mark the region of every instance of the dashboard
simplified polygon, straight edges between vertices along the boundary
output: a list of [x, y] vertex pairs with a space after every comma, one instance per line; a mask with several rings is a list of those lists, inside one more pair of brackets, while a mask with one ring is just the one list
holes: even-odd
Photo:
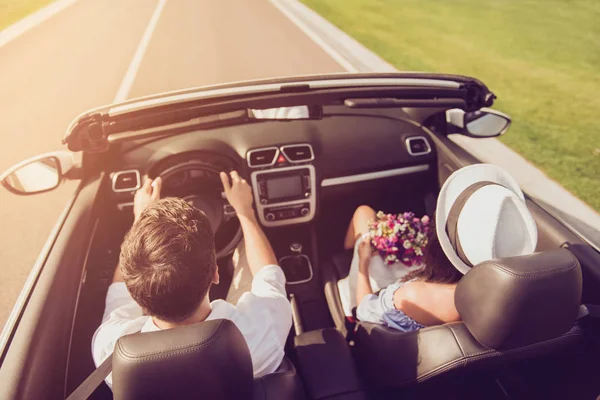
[[331, 190], [343, 190], [348, 185], [394, 177], [431, 172], [435, 169], [435, 149], [429, 135], [418, 126], [409, 121], [374, 115], [343, 115], [314, 120], [277, 122], [273, 121], [184, 133], [137, 143], [124, 143], [118, 150], [119, 154], [109, 158], [115, 162], [110, 166], [113, 197], [121, 211], [132, 206], [132, 193], [140, 186], [145, 175], [154, 177], [173, 169], [180, 171], [172, 174], [163, 183], [169, 194], [184, 197], [191, 191], [200, 194], [221, 192], [218, 172], [235, 169], [251, 183], [256, 210], [261, 224], [266, 227], [277, 227], [311, 222], [317, 214], [320, 196]]

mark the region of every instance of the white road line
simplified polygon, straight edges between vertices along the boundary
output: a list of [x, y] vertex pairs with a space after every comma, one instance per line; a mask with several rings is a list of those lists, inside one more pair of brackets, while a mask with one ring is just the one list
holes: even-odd
[[317, 34], [291, 12], [283, 6], [281, 5], [279, 0], [268, 0], [293, 23], [299, 28], [341, 66], [349, 72], [359, 72], [359, 70], [354, 66], [344, 57], [331, 46], [327, 43]]
[[141, 39], [137, 49], [126, 73], [121, 83], [118, 91], [114, 99], [114, 103], [122, 102], [127, 99], [128, 96], [148, 46], [159, 19], [167, 0], [159, 0], [155, 10]]
[[52, 3], [32, 14], [0, 31], [0, 48], [18, 37], [42, 23], [74, 3], [79, 0], [59, 0]]

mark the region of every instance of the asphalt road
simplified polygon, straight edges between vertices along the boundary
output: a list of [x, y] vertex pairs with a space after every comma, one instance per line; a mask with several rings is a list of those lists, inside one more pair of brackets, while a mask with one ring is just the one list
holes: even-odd
[[[87, 109], [113, 102], [160, 0], [81, 0], [11, 42], [0, 48], [0, 171], [25, 158], [61, 148], [60, 140], [72, 119]], [[127, 98], [196, 86], [250, 79], [330, 72], [343, 72], [342, 68], [267, 0], [167, 0], [134, 77]], [[76, 187], [73, 181], [52, 192], [28, 197], [16, 196], [0, 189], [0, 327], [4, 324], [29, 273], [56, 220]]]

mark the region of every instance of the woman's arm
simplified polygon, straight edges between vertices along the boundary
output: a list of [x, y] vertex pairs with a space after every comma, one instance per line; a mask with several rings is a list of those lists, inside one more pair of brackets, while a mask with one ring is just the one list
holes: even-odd
[[370, 221], [375, 220], [376, 216], [376, 212], [370, 207], [365, 205], [360, 205], [356, 210], [350, 222], [346, 235], [344, 242], [344, 249], [351, 249], [353, 248], [358, 237], [365, 233], [369, 232], [369, 225]]
[[403, 312], [408, 316], [417, 322], [426, 326], [430, 326], [459, 321], [460, 317], [454, 305], [454, 295], [457, 284], [441, 284], [416, 281], [404, 285], [395, 292], [393, 300], [395, 308]]

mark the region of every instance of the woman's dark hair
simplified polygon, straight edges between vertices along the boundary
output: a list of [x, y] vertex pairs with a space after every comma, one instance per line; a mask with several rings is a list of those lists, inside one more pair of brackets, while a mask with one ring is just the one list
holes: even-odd
[[414, 279], [421, 281], [432, 283], [450, 284], [457, 283], [464, 275], [456, 269], [446, 256], [441, 246], [437, 236], [435, 227], [432, 221], [431, 226], [432, 233], [424, 250], [423, 259], [424, 267], [408, 274], [401, 280], [404, 282]]

